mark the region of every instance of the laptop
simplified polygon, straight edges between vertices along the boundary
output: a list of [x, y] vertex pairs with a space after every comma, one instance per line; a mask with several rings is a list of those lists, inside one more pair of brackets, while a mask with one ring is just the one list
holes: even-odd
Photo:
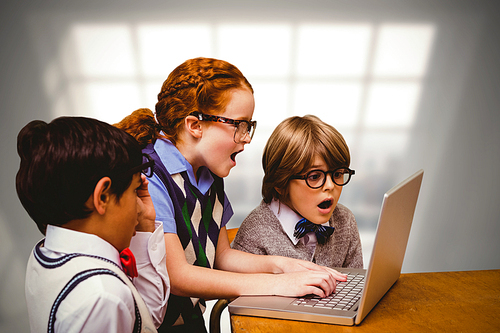
[[231, 314], [313, 322], [343, 325], [359, 325], [368, 314], [399, 278], [423, 176], [424, 170], [420, 170], [391, 189], [384, 195], [371, 257], [368, 269], [337, 268], [337, 270], [348, 275], [348, 281], [337, 284], [336, 292], [325, 298], [320, 298], [316, 296], [292, 297], [272, 296], [240, 296], [229, 304], [228, 309]]

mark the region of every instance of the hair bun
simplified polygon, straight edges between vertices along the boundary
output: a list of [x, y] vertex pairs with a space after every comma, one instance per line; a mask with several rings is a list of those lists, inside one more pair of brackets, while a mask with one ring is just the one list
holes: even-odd
[[26, 159], [30, 159], [30, 157], [36, 149], [38, 147], [46, 141], [46, 137], [48, 129], [48, 125], [46, 122], [39, 120], [34, 120], [29, 123], [19, 132], [17, 140], [17, 147], [18, 153], [21, 158], [21, 160]]

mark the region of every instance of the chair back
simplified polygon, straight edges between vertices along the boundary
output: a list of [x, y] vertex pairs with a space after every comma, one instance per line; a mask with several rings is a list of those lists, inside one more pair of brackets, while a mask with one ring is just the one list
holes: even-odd
[[226, 230], [227, 232], [228, 237], [229, 241], [230, 245], [231, 244], [235, 237], [238, 230], [238, 228], [231, 228]]

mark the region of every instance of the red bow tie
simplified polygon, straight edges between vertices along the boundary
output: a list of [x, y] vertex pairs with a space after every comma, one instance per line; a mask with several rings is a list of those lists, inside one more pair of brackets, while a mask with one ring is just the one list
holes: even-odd
[[124, 271], [129, 277], [134, 278], [138, 276], [138, 272], [137, 270], [135, 258], [132, 252], [129, 248], [125, 248], [120, 254], [120, 260]]

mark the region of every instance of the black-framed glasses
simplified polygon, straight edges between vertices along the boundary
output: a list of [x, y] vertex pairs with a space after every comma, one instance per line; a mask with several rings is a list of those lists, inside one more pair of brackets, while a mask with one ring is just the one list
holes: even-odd
[[247, 134], [252, 140], [254, 134], [257, 123], [256, 121], [238, 120], [228, 118], [220, 116], [201, 113], [199, 112], [192, 112], [190, 115], [197, 117], [201, 121], [205, 121], [218, 122], [233, 125], [235, 128], [233, 139], [235, 143], [240, 143], [244, 140]]
[[317, 169], [309, 171], [304, 175], [295, 175], [290, 178], [293, 179], [303, 179], [310, 188], [317, 189], [321, 187], [325, 184], [327, 174], [330, 174], [332, 180], [335, 184], [339, 186], [343, 186], [347, 184], [350, 180], [351, 176], [355, 174], [355, 170], [352, 170], [346, 167], [342, 167], [332, 170], [334, 171], [325, 171]]
[[124, 172], [119, 175], [121, 177], [128, 177], [137, 173], [140, 172], [145, 175], [149, 178], [153, 175], [153, 169], [155, 162], [148, 154], [144, 153], [142, 155], [142, 159], [143, 163]]

